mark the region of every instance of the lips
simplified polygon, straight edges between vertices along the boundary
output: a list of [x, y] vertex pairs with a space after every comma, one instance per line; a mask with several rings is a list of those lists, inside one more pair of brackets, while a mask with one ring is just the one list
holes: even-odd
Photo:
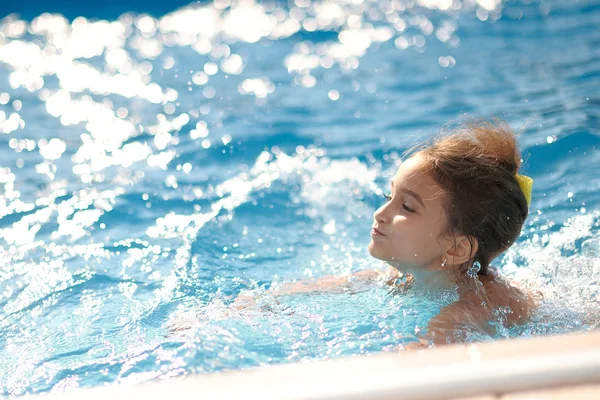
[[372, 227], [371, 236], [387, 236], [381, 232], [381, 231], [374, 227]]

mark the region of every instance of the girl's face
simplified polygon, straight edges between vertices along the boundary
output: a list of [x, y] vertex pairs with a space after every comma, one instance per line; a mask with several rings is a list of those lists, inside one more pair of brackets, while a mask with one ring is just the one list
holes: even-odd
[[442, 259], [443, 249], [438, 239], [446, 232], [447, 224], [447, 217], [442, 205], [443, 191], [423, 169], [423, 156], [418, 153], [401, 164], [391, 183], [391, 191], [389, 199], [374, 213], [374, 221], [369, 248], [370, 254], [376, 258], [389, 262], [393, 266], [410, 269], [439, 269]]

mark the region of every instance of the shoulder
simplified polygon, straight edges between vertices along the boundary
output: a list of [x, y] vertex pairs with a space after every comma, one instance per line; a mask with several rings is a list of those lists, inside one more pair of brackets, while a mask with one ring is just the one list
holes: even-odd
[[428, 336], [437, 344], [442, 344], [463, 341], [463, 336], [466, 328], [474, 329], [494, 335], [493, 329], [489, 322], [495, 318], [492, 311], [502, 308], [506, 310], [504, 325], [511, 326], [522, 324], [526, 322], [536, 309], [535, 298], [527, 292], [508, 282], [496, 273], [491, 273], [480, 277], [484, 290], [480, 293], [470, 290], [460, 294], [459, 300], [443, 308], [438, 315], [432, 318], [428, 325]]
[[437, 345], [453, 343], [460, 343], [465, 341], [469, 332], [474, 330], [488, 333], [489, 325], [487, 322], [490, 318], [485, 308], [481, 306], [463, 298], [441, 309], [439, 314], [434, 317], [429, 321], [427, 329], [427, 337]]
[[506, 319], [506, 324], [510, 326], [525, 323], [533, 313], [536, 307], [534, 296], [517, 286], [514, 282], [510, 282], [503, 278], [495, 271], [491, 271], [488, 275], [480, 277], [486, 295], [491, 307], [495, 309], [504, 308], [507, 310]]

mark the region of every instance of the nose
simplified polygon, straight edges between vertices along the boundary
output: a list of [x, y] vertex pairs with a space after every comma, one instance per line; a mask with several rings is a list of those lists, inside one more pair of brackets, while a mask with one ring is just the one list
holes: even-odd
[[387, 207], [389, 203], [385, 203], [379, 208], [374, 212], [374, 219], [379, 223], [387, 223], [389, 220], [388, 213], [385, 211], [387, 211]]

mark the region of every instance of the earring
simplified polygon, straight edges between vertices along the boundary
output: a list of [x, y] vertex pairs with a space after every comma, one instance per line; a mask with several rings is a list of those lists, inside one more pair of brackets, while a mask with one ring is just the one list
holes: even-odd
[[481, 265], [479, 261], [475, 261], [469, 269], [468, 271], [468, 275], [472, 277], [476, 277], [478, 273], [481, 269]]
[[446, 265], [447, 261], [447, 259], [445, 259], [441, 264], [442, 268], [443, 267]]

